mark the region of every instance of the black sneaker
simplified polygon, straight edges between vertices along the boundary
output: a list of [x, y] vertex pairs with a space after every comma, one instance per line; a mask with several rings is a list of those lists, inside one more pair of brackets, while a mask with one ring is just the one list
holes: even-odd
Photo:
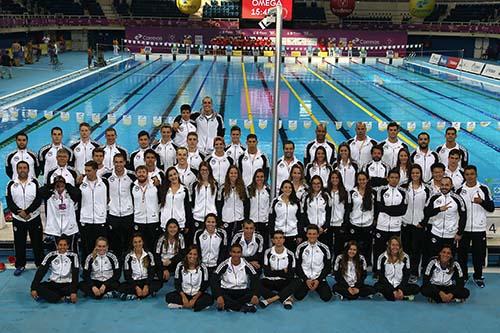
[[240, 311], [244, 313], [255, 313], [257, 310], [255, 306], [252, 304], [248, 303], [242, 306]]
[[484, 288], [485, 286], [484, 279], [482, 278], [478, 279], [474, 279], [474, 283], [480, 288]]
[[263, 309], [264, 309], [269, 305], [268, 301], [264, 299], [265, 300], [261, 300], [259, 303], [259, 306]]
[[283, 304], [284, 308], [287, 310], [291, 310], [293, 307], [293, 302], [289, 299], [288, 299], [284, 301]]

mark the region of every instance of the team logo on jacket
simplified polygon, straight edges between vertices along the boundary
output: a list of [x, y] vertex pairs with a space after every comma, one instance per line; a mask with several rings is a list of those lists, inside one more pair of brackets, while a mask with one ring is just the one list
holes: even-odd
[[461, 192], [461, 194], [464, 194], [464, 196], [467, 192], [464, 188]]
[[231, 155], [233, 153], [230, 151], [225, 152], [228, 154], [226, 155]]
[[211, 164], [215, 165], [216, 163], [215, 159], [212, 159], [211, 162]]
[[354, 197], [352, 198], [357, 198], [358, 197], [358, 193], [354, 192], [352, 196]]
[[111, 182], [114, 182], [115, 180], [115, 176], [114, 178], [113, 176], [109, 178], [110, 183]]
[[229, 266], [227, 270], [228, 273], [232, 273], [233, 271]]
[[134, 227], [134, 228], [136, 231], [140, 229], [139, 228], [136, 224]]
[[281, 208], [282, 207], [282, 203], [277, 203], [277, 207]]
[[276, 259], [277, 259], [275, 255], [272, 255], [270, 259], [272, 261], [276, 261]]
[[442, 205], [442, 203], [443, 203], [441, 199], [439, 199], [435, 201], [435, 205]]
[[76, 148], [76, 152], [80, 152], [81, 149], [78, 147]]
[[309, 249], [307, 249], [304, 251], [304, 255], [309, 255], [310, 253]]
[[60, 259], [56, 258], [55, 260], [54, 258], [53, 264], [56, 265], [60, 265], [61, 263]]
[[228, 228], [229, 224], [227, 223], [225, 223], [223, 224], [224, 228]]
[[387, 191], [384, 195], [384, 198], [389, 198], [390, 196], [390, 195]]
[[138, 192], [139, 191], [139, 187], [135, 186], [134, 189], [134, 191]]
[[50, 150], [47, 154], [47, 156], [50, 156], [48, 157], [52, 156], [52, 152]]
[[81, 187], [82, 185], [82, 188], [86, 188], [87, 186], [87, 184], [86, 183], [82, 183]]
[[13, 186], [15, 188], [16, 188], [20, 185], [18, 183], [14, 183]]
[[20, 159], [18, 158], [20, 157], [16, 156], [12, 159], [16, 162]]
[[350, 229], [350, 233], [353, 234], [355, 233], [355, 230], [354, 229]]
[[381, 238], [381, 234], [380, 233], [376, 233], [376, 237], [379, 238]]
[[432, 243], [436, 243], [437, 242], [436, 238], [432, 237], [431, 240]]
[[207, 240], [208, 237], [205, 233], [202, 237], [203, 240]]
[[279, 164], [280, 169], [281, 168], [285, 167], [285, 165], [283, 164]]

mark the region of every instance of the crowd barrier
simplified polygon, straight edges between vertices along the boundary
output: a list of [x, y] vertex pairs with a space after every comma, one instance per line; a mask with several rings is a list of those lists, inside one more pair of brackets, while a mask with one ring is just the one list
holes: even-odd
[[500, 66], [493, 64], [486, 63], [455, 57], [447, 56], [435, 53], [432, 53], [430, 57], [428, 63], [452, 69], [455, 69], [474, 74], [480, 75], [486, 77], [495, 79], [500, 80]]

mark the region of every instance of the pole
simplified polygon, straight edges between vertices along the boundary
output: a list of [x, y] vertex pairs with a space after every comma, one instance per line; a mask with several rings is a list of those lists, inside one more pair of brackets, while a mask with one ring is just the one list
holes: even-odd
[[280, 82], [281, 60], [282, 25], [282, 7], [279, 3], [276, 8], [276, 17], [275, 60], [275, 64], [274, 79], [275, 83], [274, 90], [274, 103], [273, 126], [272, 151], [271, 187], [271, 201], [276, 195], [276, 186], [277, 188], [276, 179], [277, 170], [278, 148], [279, 120], [280, 112]]

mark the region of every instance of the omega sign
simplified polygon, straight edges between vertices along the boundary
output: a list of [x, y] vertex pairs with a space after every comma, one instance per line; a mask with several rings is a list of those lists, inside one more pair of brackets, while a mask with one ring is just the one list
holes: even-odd
[[243, 19], [260, 19], [266, 16], [269, 9], [276, 7], [279, 4], [281, 4], [283, 9], [283, 19], [289, 21], [292, 19], [292, 12], [293, 0], [243, 0], [242, 3], [242, 15], [241, 13]]

